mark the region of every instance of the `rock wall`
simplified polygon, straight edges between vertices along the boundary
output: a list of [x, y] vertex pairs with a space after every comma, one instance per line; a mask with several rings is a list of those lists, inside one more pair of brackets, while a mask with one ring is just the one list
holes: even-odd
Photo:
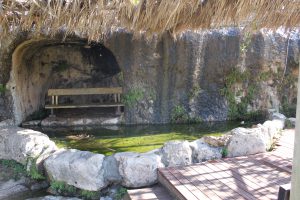
[[[134, 39], [130, 33], [121, 30], [108, 36], [102, 44], [113, 54], [122, 73], [122, 84], [124, 92], [123, 99], [125, 106], [125, 123], [129, 124], [142, 123], [162, 123], [207, 120], [224, 120], [236, 117], [242, 113], [272, 109], [288, 108], [296, 103], [296, 85], [299, 62], [300, 37], [297, 30], [288, 35], [279, 30], [274, 32], [263, 30], [253, 34], [242, 33], [239, 29], [228, 28], [219, 30], [201, 31], [188, 31], [183, 33], [174, 40], [170, 35], [166, 34], [159, 38], [147, 39], [143, 37]], [[3, 73], [0, 79], [0, 83], [5, 84], [12, 80], [11, 65], [12, 55], [17, 44], [30, 39], [28, 35], [22, 37], [14, 36], [0, 48], [0, 69]], [[16, 118], [16, 113], [20, 113], [21, 109], [14, 105], [17, 95], [13, 94], [12, 84], [8, 84], [8, 89], [0, 100], [0, 112], [1, 118]], [[26, 116], [45, 103], [43, 97], [46, 91], [42, 90], [44, 94], [39, 98], [42, 102], [35, 104], [31, 110], [17, 120], [19, 124]], [[64, 52], [56, 45], [51, 46], [54, 42], [48, 39], [47, 44], [39, 43], [41, 47], [48, 45], [52, 51], [56, 51], [64, 57]], [[84, 86], [83, 81], [79, 80], [79, 87]], [[40, 76], [38, 72], [34, 72], [33, 77]], [[88, 69], [87, 65], [81, 65], [84, 69]], [[32, 45], [30, 50], [38, 48]], [[242, 77], [236, 80], [231, 77]], [[34, 63], [41, 60], [35, 58]], [[40, 52], [33, 56], [39, 57]], [[77, 54], [73, 52], [71, 58]], [[37, 62], [34, 66], [40, 66]], [[236, 76], [232, 76], [234, 72]]]

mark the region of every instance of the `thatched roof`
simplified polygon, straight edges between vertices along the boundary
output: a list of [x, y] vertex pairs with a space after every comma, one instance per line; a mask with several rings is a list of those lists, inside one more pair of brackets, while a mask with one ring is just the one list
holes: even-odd
[[276, 28], [281, 26], [288, 27], [296, 27], [300, 25], [300, 0], [2, 0], [2, 8], [0, 11], [0, 23], [2, 27], [1, 37], [19, 28], [32, 31], [36, 34], [44, 33], [55, 34], [63, 29], [67, 33], [72, 33], [76, 32], [87, 37], [91, 40], [98, 40], [102, 36], [120, 27], [126, 28], [134, 33], [140, 33], [142, 30], [149, 34], [155, 33], [160, 34], [167, 31], [175, 33], [188, 29], [210, 28], [245, 25], [249, 28], [256, 29], [264, 27], [271, 28]]

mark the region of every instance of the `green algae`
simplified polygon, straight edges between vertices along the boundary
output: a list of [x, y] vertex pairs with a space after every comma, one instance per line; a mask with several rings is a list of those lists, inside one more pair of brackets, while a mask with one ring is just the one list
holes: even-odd
[[[173, 140], [185, 140], [192, 141], [207, 135], [219, 136], [241, 125], [236, 122], [228, 122], [224, 123], [215, 123], [187, 124], [157, 125], [129, 126], [85, 127], [70, 128], [48, 129], [41, 130], [48, 135], [60, 148], [70, 148], [108, 155], [119, 152], [146, 152], [161, 147], [165, 142]], [[250, 126], [254, 123], [249, 123], [242, 126]]]

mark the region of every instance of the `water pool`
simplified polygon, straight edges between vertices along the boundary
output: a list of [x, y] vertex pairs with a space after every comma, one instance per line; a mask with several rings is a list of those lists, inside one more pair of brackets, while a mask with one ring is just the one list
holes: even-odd
[[204, 136], [211, 135], [216, 136], [221, 135], [239, 126], [248, 127], [256, 123], [246, 123], [242, 125], [237, 122], [217, 122], [213, 123], [187, 124], [150, 125], [127, 126], [85, 127], [70, 127], [48, 128], [32, 128], [38, 130], [46, 134], [60, 147], [71, 148], [109, 155], [119, 152], [124, 152], [128, 151], [135, 152], [146, 152], [161, 147], [166, 141], [175, 140], [186, 140], [190, 141], [198, 139]]

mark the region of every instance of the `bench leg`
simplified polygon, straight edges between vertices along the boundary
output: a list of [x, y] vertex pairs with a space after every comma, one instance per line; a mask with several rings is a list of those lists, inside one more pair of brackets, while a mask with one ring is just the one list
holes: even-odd
[[50, 117], [55, 117], [54, 110], [55, 109], [51, 109], [51, 112]]
[[121, 115], [121, 107], [119, 106], [118, 105], [116, 113], [117, 115]]

